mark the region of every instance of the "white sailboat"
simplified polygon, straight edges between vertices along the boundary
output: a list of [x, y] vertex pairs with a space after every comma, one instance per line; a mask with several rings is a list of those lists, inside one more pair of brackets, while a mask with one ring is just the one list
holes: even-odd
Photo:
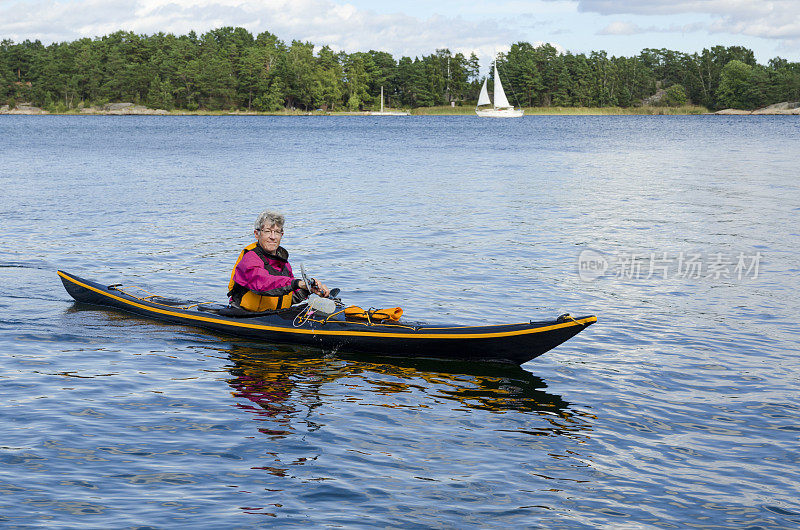
[[[487, 87], [488, 77], [484, 82], [480, 93], [475, 112], [480, 117], [497, 117], [504, 118], [521, 117], [525, 114], [523, 109], [515, 109], [509, 102], [505, 94], [499, 75], [496, 60], [494, 66], [494, 105], [489, 97]], [[478, 108], [485, 105], [492, 105], [492, 108]]]
[[375, 111], [370, 112], [370, 115], [379, 116], [408, 116], [411, 114], [407, 111], [384, 111], [384, 97], [383, 86], [381, 86], [381, 109], [379, 112]]

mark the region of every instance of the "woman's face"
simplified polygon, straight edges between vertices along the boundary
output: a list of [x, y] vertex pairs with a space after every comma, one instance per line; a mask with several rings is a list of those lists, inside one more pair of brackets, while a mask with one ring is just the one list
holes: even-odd
[[263, 249], [269, 253], [274, 254], [280, 244], [281, 238], [283, 234], [283, 228], [273, 224], [270, 228], [255, 229], [254, 233], [258, 243]]

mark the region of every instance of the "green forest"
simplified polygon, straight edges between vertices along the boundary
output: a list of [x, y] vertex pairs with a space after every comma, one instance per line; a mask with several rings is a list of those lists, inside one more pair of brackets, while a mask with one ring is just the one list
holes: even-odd
[[[120, 31], [101, 37], [44, 45], [39, 41], [0, 41], [0, 105], [29, 102], [52, 112], [65, 112], [78, 107], [116, 102], [132, 102], [160, 109], [278, 111], [285, 109], [348, 111], [372, 109], [379, 105], [382, 86], [389, 106], [409, 108], [449, 105], [474, 105], [483, 79], [475, 53], [468, 57], [443, 48], [423, 57], [395, 59], [389, 52], [375, 51], [347, 53], [301, 41], [286, 43], [267, 31], [254, 36], [244, 28], [224, 27], [203, 33], [142, 35]], [[753, 109], [779, 102], [800, 100], [800, 63], [774, 57], [766, 66], [756, 62], [753, 51], [740, 46], [717, 46], [690, 54], [664, 49], [645, 49], [633, 57], [609, 57], [606, 52], [559, 53], [554, 46], [517, 42], [497, 60], [510, 102], [522, 107], [629, 107], [641, 105], [658, 92], [661, 106], [701, 105], [711, 110], [725, 108]]]

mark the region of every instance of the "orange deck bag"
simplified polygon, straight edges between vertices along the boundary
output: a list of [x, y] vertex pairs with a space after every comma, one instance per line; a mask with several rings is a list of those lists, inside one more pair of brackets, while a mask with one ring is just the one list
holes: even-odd
[[357, 306], [350, 306], [345, 309], [345, 316], [349, 318], [354, 318], [374, 320], [387, 320], [398, 321], [403, 314], [403, 310], [399, 307], [384, 309], [369, 310], [369, 311]]

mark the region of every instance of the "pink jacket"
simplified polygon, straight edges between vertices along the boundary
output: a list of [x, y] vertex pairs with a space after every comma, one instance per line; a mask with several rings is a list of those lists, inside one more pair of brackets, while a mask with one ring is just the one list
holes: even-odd
[[296, 290], [299, 281], [294, 278], [291, 266], [285, 258], [288, 258], [288, 252], [280, 246], [274, 256], [267, 256], [267, 260], [271, 268], [280, 275], [270, 274], [265, 267], [264, 261], [254, 252], [246, 252], [234, 270], [233, 280], [238, 284], [260, 295], [275, 296], [281, 296]]

